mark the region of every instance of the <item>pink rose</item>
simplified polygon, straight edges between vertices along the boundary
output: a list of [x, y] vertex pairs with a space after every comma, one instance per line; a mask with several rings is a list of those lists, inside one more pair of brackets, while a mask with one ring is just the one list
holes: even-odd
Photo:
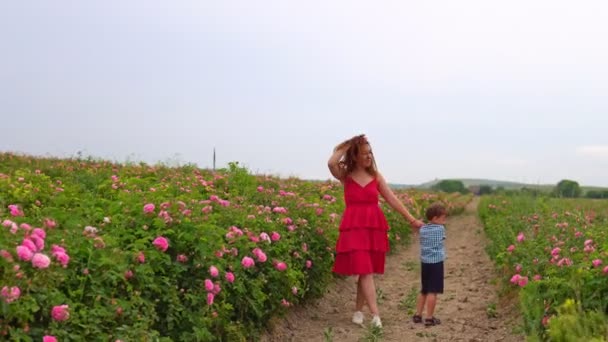
[[525, 234], [524, 236], [523, 232], [520, 232], [517, 237], [517, 241], [521, 243], [522, 242], [525, 240]]
[[154, 212], [155, 208], [155, 205], [151, 203], [147, 203], [149, 204], [145, 204], [143, 208], [144, 213], [150, 213]]
[[165, 237], [159, 236], [161, 237], [157, 237], [153, 242], [153, 245], [159, 250], [163, 252], [164, 252], [168, 249], [169, 245], [168, 241]]
[[225, 275], [226, 280], [230, 283], [233, 283], [235, 279], [235, 278], [234, 274], [231, 272], [227, 272]]
[[214, 285], [212, 281], [209, 279], [205, 279], [205, 281], [204, 282], [206, 291], [212, 291], [214, 289]]
[[29, 249], [33, 252], [37, 252], [38, 250], [36, 245], [33, 241], [28, 238], [27, 238], [25, 239], [24, 239], [21, 245], [28, 248]]
[[143, 252], [139, 252], [137, 256], [137, 258], [138, 262], [143, 264], [145, 261], [145, 256]]
[[243, 257], [243, 258], [241, 263], [243, 267], [248, 268], [253, 267], [255, 263], [253, 259], [247, 256]]
[[271, 240], [274, 241], [279, 241], [281, 237], [279, 233], [277, 232], [272, 232], [271, 236]]
[[64, 268], [68, 265], [70, 258], [66, 253], [62, 253], [58, 252], [53, 254], [54, 256], [57, 260]]
[[306, 263], [306, 268], [310, 269], [312, 266], [312, 262], [311, 260], [307, 260]]
[[507, 249], [508, 252], [513, 252], [515, 250], [515, 246], [514, 245], [510, 245]]
[[602, 260], [600, 259], [596, 259], [592, 261], [592, 263], [594, 267], [598, 267], [602, 264]]
[[213, 304], [215, 295], [213, 293], [209, 292], [207, 294], [207, 302], [208, 306], [211, 306]]
[[32, 258], [34, 254], [30, 249], [22, 245], [21, 245], [16, 248], [17, 254], [20, 260], [25, 261], [30, 261]]
[[16, 300], [20, 297], [21, 292], [19, 287], [14, 286], [14, 287], [9, 288], [5, 285], [0, 292], [0, 295], [5, 298], [5, 303], [10, 303]]
[[43, 336], [43, 342], [57, 342], [57, 338], [51, 335], [47, 335]]
[[51, 315], [54, 320], [59, 321], [64, 321], [68, 319], [69, 319], [70, 314], [69, 316], [68, 305], [63, 304], [65, 305], [62, 305], [54, 306], [51, 311]]
[[218, 269], [214, 266], [212, 266], [209, 268], [209, 272], [211, 276], [215, 278], [218, 277], [219, 273]]
[[287, 267], [286, 263], [282, 262], [278, 262], [277, 264], [276, 262], [275, 268], [280, 271], [284, 271], [288, 268]]
[[44, 254], [40, 253], [35, 253], [32, 258], [31, 262], [32, 262], [33, 267], [37, 268], [44, 269], [49, 267], [51, 261], [49, 257]]
[[33, 236], [37, 236], [41, 238], [41, 239], [45, 239], [46, 237], [46, 233], [43, 229], [39, 228], [35, 228], [32, 233]]

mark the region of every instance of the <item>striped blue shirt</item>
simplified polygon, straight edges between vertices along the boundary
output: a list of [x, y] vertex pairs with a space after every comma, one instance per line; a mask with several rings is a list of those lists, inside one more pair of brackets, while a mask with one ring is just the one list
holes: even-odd
[[444, 244], [445, 236], [445, 229], [443, 225], [429, 223], [421, 227], [419, 232], [420, 236], [420, 254], [422, 263], [436, 263], [444, 261], [445, 257], [445, 248]]

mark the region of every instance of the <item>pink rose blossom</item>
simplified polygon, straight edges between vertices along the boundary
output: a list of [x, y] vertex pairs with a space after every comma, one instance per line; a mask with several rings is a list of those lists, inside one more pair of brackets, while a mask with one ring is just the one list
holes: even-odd
[[212, 291], [214, 289], [214, 285], [212, 281], [209, 279], [205, 279], [204, 283], [206, 291]]
[[37, 251], [40, 251], [44, 249], [45, 244], [44, 239], [43, 239], [36, 235], [32, 235], [29, 239], [33, 242], [34, 242]]
[[605, 266], [603, 270], [604, 275], [605, 274], [608, 274], [608, 266]]
[[137, 260], [138, 262], [143, 264], [145, 261], [145, 256], [143, 252], [139, 252], [137, 256]]
[[312, 262], [311, 260], [307, 260], [306, 263], [306, 268], [309, 269], [312, 267]]
[[56, 223], [54, 220], [47, 218], [44, 220], [44, 224], [47, 228], [51, 229], [55, 228], [57, 224]]
[[4, 250], [0, 250], [0, 257], [4, 258], [7, 262], [12, 263], [14, 261], [12, 256], [9, 251], [2, 249]]
[[68, 265], [70, 258], [66, 253], [54, 253], [53, 255], [57, 260], [64, 268]]
[[513, 252], [515, 250], [515, 246], [514, 245], [510, 245], [507, 249], [508, 252]]
[[65, 305], [62, 305], [54, 306], [51, 311], [51, 315], [54, 320], [59, 321], [64, 321], [68, 319], [70, 315], [68, 309], [68, 305], [63, 304]]
[[231, 272], [227, 272], [225, 275], [226, 280], [230, 283], [233, 283], [235, 279], [235, 278], [234, 274]]
[[16, 251], [18, 256], [20, 260], [25, 261], [30, 261], [32, 258], [34, 254], [34, 252], [32, 252], [32, 250], [22, 245], [18, 246], [17, 245]]
[[214, 266], [210, 266], [209, 271], [210, 275], [215, 278], [218, 277], [219, 273], [218, 269]]
[[21, 245], [25, 247], [26, 247], [33, 252], [37, 252], [38, 251], [37, 247], [33, 241], [28, 238], [27, 238], [23, 240]]
[[43, 337], [43, 342], [57, 342], [57, 338], [54, 336], [50, 335], [46, 335], [44, 336]]
[[270, 236], [267, 233], [263, 232], [262, 232], [259, 237], [260, 240], [263, 241], [271, 242]]
[[521, 287], [525, 287], [523, 286], [527, 285], [528, 281], [528, 277], [520, 277], [518, 280], [518, 285]]
[[55, 244], [51, 246], [51, 250], [52, 254], [59, 253], [67, 253], [65, 249], [66, 248], [60, 247], [62, 246], [56, 245]]
[[0, 295], [5, 298], [5, 303], [10, 303], [16, 300], [20, 297], [21, 293], [20, 288], [16, 286], [9, 288], [5, 285], [0, 292]]
[[245, 256], [243, 258], [241, 263], [243, 267], [248, 268], [253, 267], [255, 263], [253, 259], [251, 257]]
[[600, 259], [596, 259], [592, 261], [593, 267], [598, 267], [602, 264], [602, 260]]
[[281, 237], [279, 233], [277, 232], [272, 232], [271, 236], [271, 240], [277, 242], [275, 241], [279, 241]]
[[12, 216], [24, 216], [24, 214], [17, 205], [9, 205], [8, 208]]
[[521, 277], [519, 274], [515, 274], [515, 276], [514, 274], [510, 280], [511, 283], [513, 284], [517, 284], [519, 281]]
[[542, 276], [538, 274], [536, 274], [535, 276], [534, 274], [533, 280], [536, 281], [540, 281], [542, 278]]
[[524, 236], [523, 232], [520, 232], [517, 237], [517, 241], [521, 243], [522, 242], [525, 240], [525, 234]]
[[128, 280], [132, 278], [133, 276], [133, 271], [131, 270], [126, 270], [124, 274], [125, 279]]
[[292, 293], [293, 295], [297, 295], [298, 293], [298, 288], [294, 286], [293, 288], [292, 286]]
[[267, 257], [265, 253], [259, 248], [256, 248], [251, 252], [255, 255], [258, 262], [265, 262], [267, 261]]
[[32, 262], [33, 267], [37, 268], [44, 269], [49, 267], [51, 261], [49, 257], [44, 254], [40, 253], [35, 253], [32, 258], [31, 262]]
[[286, 263], [282, 262], [278, 262], [277, 264], [276, 262], [275, 268], [280, 271], [284, 271], [288, 268], [287, 267]]
[[165, 237], [159, 236], [153, 241], [153, 245], [159, 250], [163, 252], [164, 252], [168, 249], [169, 245], [168, 241]]
[[37, 236], [42, 239], [45, 239], [46, 237], [46, 233], [43, 229], [39, 228], [35, 228], [32, 232], [32, 233], [33, 236]]
[[188, 261], [188, 257], [187, 256], [183, 254], [179, 254], [176, 258], [178, 262], [183, 263], [187, 262]]
[[145, 204], [143, 208], [144, 213], [146, 213], [146, 214], [154, 212], [155, 208], [155, 205], [151, 203], [147, 203], [149, 204]]
[[213, 305], [214, 301], [214, 299], [215, 295], [213, 293], [209, 292], [207, 294], [207, 305], [209, 306]]

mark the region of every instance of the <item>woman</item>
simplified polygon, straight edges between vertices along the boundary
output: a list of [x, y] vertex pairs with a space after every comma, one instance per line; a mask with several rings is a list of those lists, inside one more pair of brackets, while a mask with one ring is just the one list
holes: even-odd
[[344, 194], [346, 206], [340, 225], [340, 231], [336, 247], [336, 255], [333, 272], [344, 275], [358, 275], [356, 305], [352, 321], [357, 324], [363, 324], [363, 306], [367, 303], [372, 315], [372, 325], [382, 327], [376, 300], [376, 293], [373, 274], [384, 274], [385, 256], [389, 248], [387, 233], [389, 228], [385, 217], [379, 206], [378, 199], [378, 194], [382, 195], [391, 207], [401, 214], [413, 228], [419, 228], [424, 224], [413, 217], [393, 193], [384, 178], [377, 170], [370, 144], [364, 135], [359, 135], [341, 143], [335, 149], [328, 162], [330, 173], [344, 185]]

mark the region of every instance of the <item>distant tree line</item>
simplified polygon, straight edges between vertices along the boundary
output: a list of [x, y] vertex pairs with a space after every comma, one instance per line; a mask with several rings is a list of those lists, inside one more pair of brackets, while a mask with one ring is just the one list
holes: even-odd
[[507, 190], [501, 186], [494, 188], [489, 185], [470, 186], [468, 189], [461, 180], [446, 179], [442, 180], [431, 187], [431, 189], [448, 193], [454, 193], [456, 192], [464, 194], [472, 192], [478, 195], [484, 195], [496, 193], [509, 194], [526, 194], [534, 196], [546, 195], [563, 198], [576, 198], [583, 197], [597, 199], [608, 199], [608, 190], [589, 190], [584, 193], [578, 182], [566, 179], [560, 181], [550, 192], [536, 188], [530, 188], [524, 187], [517, 190]]

